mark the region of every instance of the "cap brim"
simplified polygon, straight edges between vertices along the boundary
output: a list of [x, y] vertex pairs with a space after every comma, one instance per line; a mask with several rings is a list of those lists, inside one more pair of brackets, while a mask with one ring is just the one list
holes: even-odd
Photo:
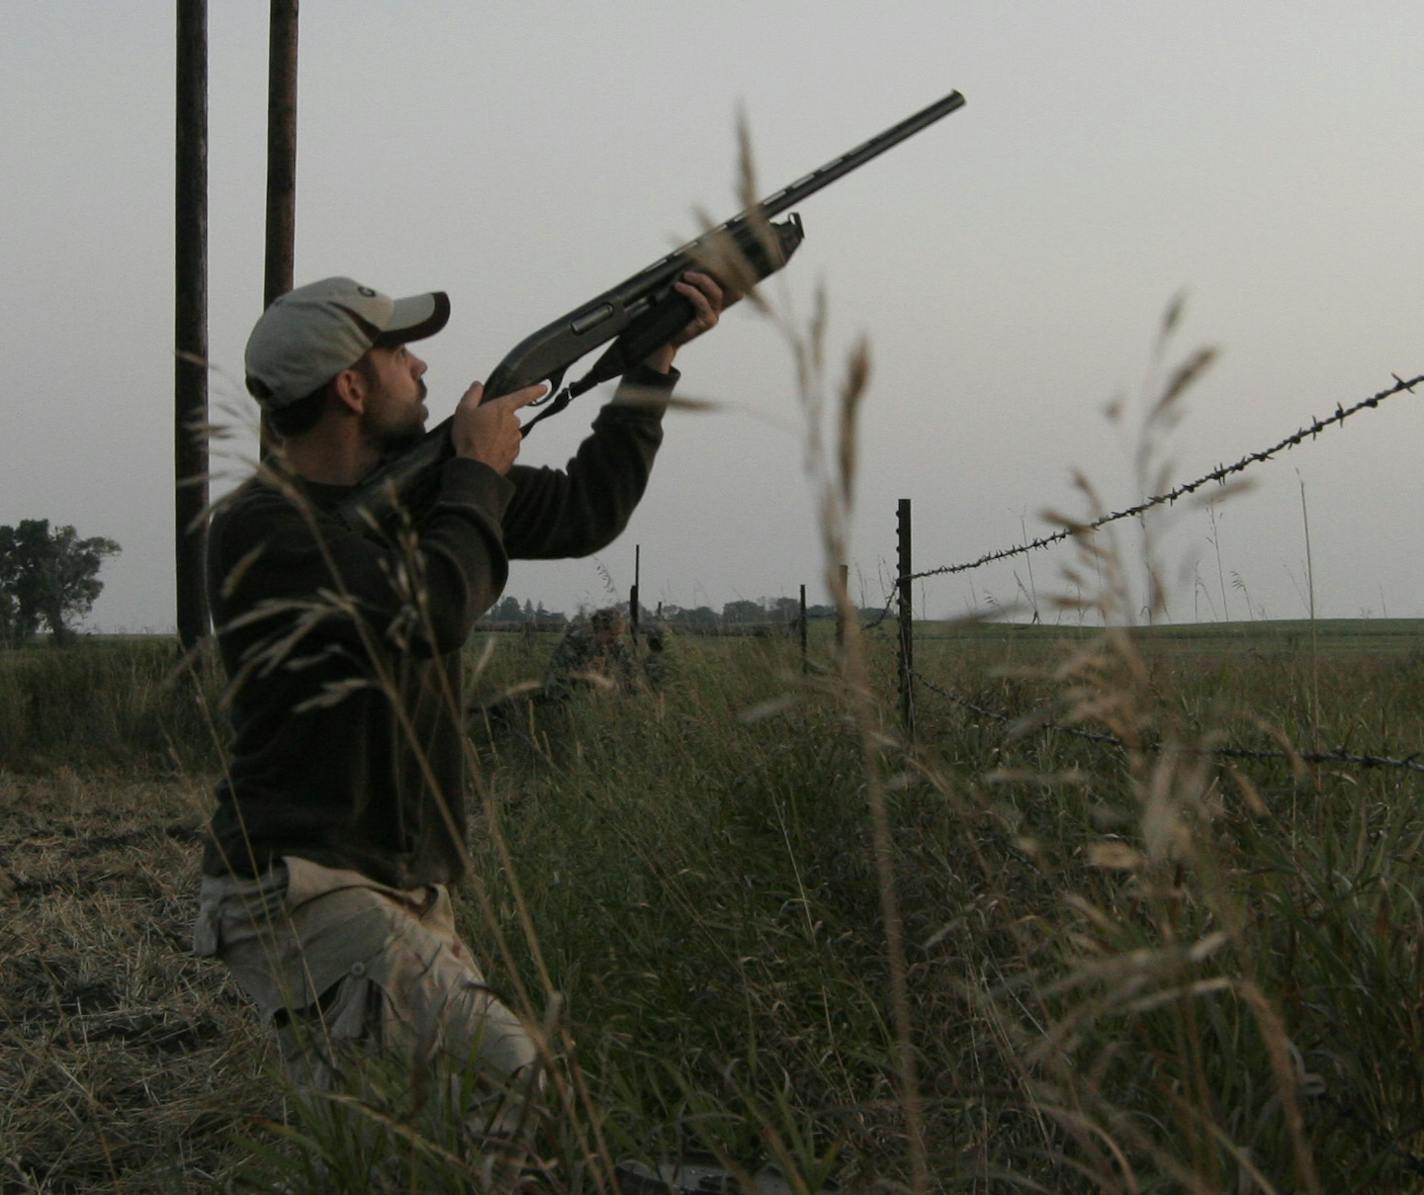
[[452, 309], [446, 292], [434, 292], [395, 300], [388, 327], [379, 333], [373, 343], [373, 347], [391, 347], [429, 337], [439, 332], [448, 321]]

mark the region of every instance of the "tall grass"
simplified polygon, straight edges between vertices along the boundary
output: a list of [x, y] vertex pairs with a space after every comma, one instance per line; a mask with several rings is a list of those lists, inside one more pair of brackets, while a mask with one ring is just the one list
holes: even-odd
[[0, 768], [33, 773], [61, 767], [124, 768], [137, 764], [147, 770], [160, 761], [175, 772], [214, 768], [219, 757], [220, 733], [213, 722], [220, 707], [221, 680], [210, 666], [184, 660], [175, 644], [164, 638], [81, 639], [70, 649], [36, 646], [0, 653]]
[[[1215, 764], [1188, 748], [1205, 740], [1195, 712], [1309, 728], [1309, 659], [1236, 651], [1202, 658], [1153, 641], [1021, 636], [987, 627], [954, 653], [920, 650], [921, 669], [1004, 710], [1052, 707], [1060, 720], [1096, 699], [1134, 751], [1120, 752], [1024, 724], [1010, 732], [928, 692], [919, 701], [921, 751], [908, 752], [885, 723], [882, 757], [929, 1173], [933, 1189], [1282, 1190], [1323, 1189], [1414, 1190], [1421, 1139], [1421, 814], [1418, 782], [1403, 772], [1295, 772], [1272, 763]], [[678, 640], [675, 680], [661, 693], [580, 696], [539, 737], [482, 743], [490, 798], [471, 838], [486, 901], [460, 900], [459, 919], [500, 989], [558, 987], [555, 1073], [576, 1097], [541, 1130], [540, 1151], [564, 1190], [598, 1190], [598, 1150], [614, 1159], [697, 1153], [752, 1167], [771, 1157], [814, 1183], [831, 1169], [846, 1183], [910, 1179], [879, 885], [866, 817], [861, 737], [833, 691], [802, 683], [794, 644]], [[47, 1008], [34, 981], [112, 959], [104, 1017], [129, 1025], [165, 1006], [152, 974], [181, 969], [189, 1017], [228, 1025], [237, 1011], [219, 970], [183, 960], [181, 889], [115, 902], [102, 877], [135, 873], [173, 879], [171, 820], [202, 784], [178, 779], [162, 801], [80, 773], [55, 780], [6, 779], [5, 866], [33, 933], [3, 973], [11, 1008]], [[437, 1191], [480, 1169], [414, 1109], [401, 1075], [375, 1075], [361, 1105], [294, 1107], [287, 1134], [331, 1157], [372, 1147], [360, 1128], [376, 1114], [390, 1118], [386, 1152]], [[1402, 702], [1411, 658], [1321, 655], [1322, 734], [1342, 739], [1383, 723], [1400, 744], [1424, 732], [1424, 708]], [[60, 993], [54, 1037], [4, 1038], [12, 1074], [38, 1075], [61, 1065], [110, 1102], [137, 1098], [118, 1072], [146, 1073], [146, 1037], [134, 1029], [127, 1054], [81, 1045], [98, 1023], [79, 995]], [[42, 1123], [12, 1104], [1, 1137], [64, 1172], [69, 1123], [105, 1123], [121, 1190], [160, 1189], [122, 1178], [143, 1152], [146, 1118], [98, 1116], [78, 1087], [46, 1086]], [[199, 1088], [158, 1086], [166, 1125], [194, 1117], [229, 1137], [229, 1166], [242, 1168], [252, 1095], [223, 1096], [248, 1074], [218, 1061]], [[122, 814], [128, 836], [88, 889], [72, 888], [52, 828], [67, 825], [73, 852]], [[548, 648], [501, 636], [485, 681], [498, 692], [508, 650], [510, 678]], [[125, 767], [167, 773], [171, 756], [157, 727], [134, 736]], [[870, 675], [891, 694], [889, 642], [869, 643]], [[99, 707], [126, 704], [125, 670], [90, 696]], [[124, 954], [152, 960], [130, 993]], [[1178, 745], [1153, 754], [1145, 743], [1171, 730]], [[312, 1170], [309, 1189], [331, 1189], [330, 1170]], [[287, 1162], [285, 1180], [302, 1186], [305, 1163]], [[491, 949], [495, 931], [509, 943], [508, 965]], [[820, 641], [812, 654], [829, 671], [833, 648]], [[412, 1131], [443, 1149], [412, 1150]], [[46, 815], [19, 821], [17, 801]]]

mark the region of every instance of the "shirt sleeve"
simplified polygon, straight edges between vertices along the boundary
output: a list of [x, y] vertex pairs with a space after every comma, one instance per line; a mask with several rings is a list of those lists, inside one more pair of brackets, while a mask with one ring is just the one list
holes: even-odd
[[515, 489], [503, 519], [504, 542], [510, 558], [550, 559], [586, 556], [608, 545], [622, 532], [646, 489], [653, 462], [663, 437], [662, 420], [668, 397], [680, 376], [675, 369], [664, 375], [644, 365], [626, 375], [612, 401], [598, 413], [591, 431], [562, 470], [515, 465], [508, 476]]

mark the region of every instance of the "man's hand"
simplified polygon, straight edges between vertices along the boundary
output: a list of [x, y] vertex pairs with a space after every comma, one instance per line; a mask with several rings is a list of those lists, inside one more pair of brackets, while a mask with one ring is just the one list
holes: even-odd
[[694, 311], [694, 317], [670, 342], [649, 356], [646, 363], [659, 372], [667, 373], [679, 348], [717, 325], [721, 312], [738, 300], [740, 295], [725, 291], [719, 283], [709, 275], [698, 271], [689, 271], [674, 283], [674, 289], [690, 302]]
[[452, 441], [456, 454], [484, 463], [501, 475], [507, 474], [518, 455], [523, 442], [520, 422], [516, 414], [518, 410], [544, 395], [548, 389], [547, 384], [539, 383], [482, 403], [484, 385], [476, 381], [467, 389], [456, 408], [451, 427]]

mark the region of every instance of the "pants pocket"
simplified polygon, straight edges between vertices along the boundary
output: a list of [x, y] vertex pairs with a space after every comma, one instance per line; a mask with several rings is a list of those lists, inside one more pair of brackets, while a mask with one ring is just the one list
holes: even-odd
[[386, 997], [377, 983], [364, 974], [351, 974], [326, 990], [315, 1002], [301, 1009], [279, 1009], [273, 1019], [284, 1069], [291, 1083], [324, 1092], [334, 1089], [344, 1068], [382, 1048]]

